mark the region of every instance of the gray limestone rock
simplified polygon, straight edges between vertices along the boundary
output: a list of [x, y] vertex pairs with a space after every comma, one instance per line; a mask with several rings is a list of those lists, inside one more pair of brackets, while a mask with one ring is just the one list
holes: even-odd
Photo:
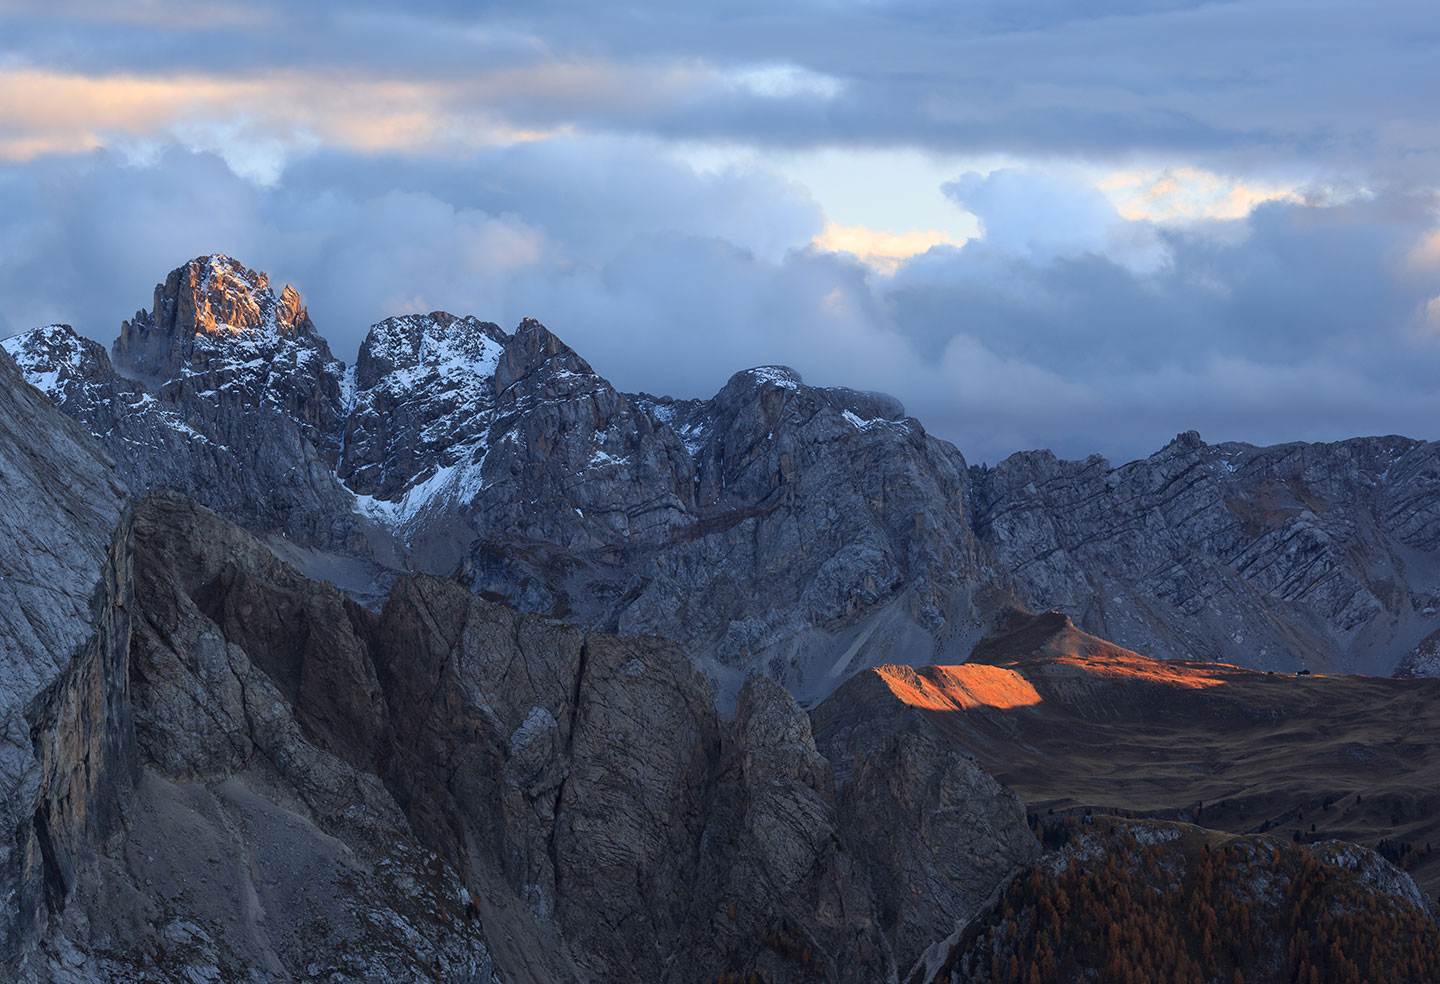
[[456, 575], [474, 592], [589, 629], [670, 636], [684, 646], [725, 708], [751, 671], [770, 675], [811, 706], [858, 670], [877, 665], [962, 662], [981, 634], [997, 589], [1036, 609], [1063, 608], [1084, 628], [1149, 655], [1225, 660], [1259, 668], [1415, 673], [1440, 625], [1440, 462], [1434, 446], [1402, 438], [1366, 438], [1326, 445], [1209, 446], [1189, 432], [1150, 458], [1114, 468], [1098, 457], [1068, 463], [1047, 452], [1020, 453], [992, 468], [969, 468], [956, 448], [933, 438], [890, 396], [808, 386], [784, 366], [740, 371], [709, 401], [620, 393], [546, 327], [528, 318], [511, 334], [490, 323], [440, 312], [389, 318], [371, 328], [352, 373], [333, 359], [292, 289], [273, 295], [266, 277], [218, 255], [189, 262], [157, 286], [153, 310], [123, 324], [112, 365], [100, 348], [57, 325], [6, 341], [32, 381], [100, 438], [133, 488], [175, 488], [271, 540], [278, 553], [376, 605], [400, 570]]
[[111, 362], [99, 347], [57, 326], [6, 341], [33, 379], [70, 415], [84, 422], [117, 457], [131, 486], [182, 491], [256, 533], [270, 534], [279, 553], [375, 604], [397, 568], [459, 575], [475, 592], [591, 628], [668, 635], [685, 644], [725, 706], [752, 669], [772, 675], [807, 700], [824, 695], [853, 670], [880, 663], [962, 659], [976, 632], [973, 586], [994, 574], [972, 537], [965, 509], [967, 470], [958, 451], [933, 439], [888, 396], [805, 386], [791, 370], [775, 367], [739, 372], [712, 401], [678, 401], [620, 393], [541, 323], [527, 319], [511, 335], [486, 322], [439, 312], [386, 319], [370, 329], [353, 373], [336, 363], [290, 288], [275, 297], [265, 275], [215, 255], [186, 263], [156, 288], [154, 308], [124, 323]]
[[144, 776], [125, 804], [125, 829], [87, 857], [70, 899], [33, 956], [30, 980], [208, 981], [233, 972], [242, 980], [332, 980], [407, 981], [444, 972], [453, 979], [490, 980], [494, 964], [467, 888], [456, 868], [417, 840], [406, 817], [375, 770], [388, 726], [366, 639], [375, 617], [327, 585], [303, 578], [250, 535], [183, 497], [167, 493], [150, 495], [136, 508], [134, 604], [128, 683]]
[[1071, 615], [1083, 629], [1152, 657], [1217, 660], [1261, 669], [1388, 673], [1440, 628], [1440, 536], [1440, 452], [1435, 445], [1398, 437], [1364, 438], [1330, 444], [1294, 444], [1263, 448], [1239, 444], [1206, 445], [1191, 431], [1148, 458], [1115, 468], [1099, 457], [1068, 463], [1045, 451], [1015, 455], [991, 469], [973, 469], [971, 507], [978, 535], [1012, 577], [1022, 600], [1037, 608], [1057, 608]]
[[870, 864], [879, 926], [890, 938], [902, 975], [917, 963], [927, 948], [961, 930], [980, 912], [995, 890], [1039, 854], [1040, 846], [1026, 825], [1024, 804], [975, 763], [944, 742], [920, 734], [899, 732], [870, 754], [861, 757], [843, 791], [842, 808], [851, 841]]
[[12, 978], [30, 963], [35, 943], [64, 911], [87, 859], [123, 828], [126, 798], [136, 778], [137, 759], [123, 673], [131, 618], [130, 556], [125, 491], [112, 464], [81, 429], [58, 413], [40, 393], [25, 384], [10, 357], [0, 352], [0, 616], [0, 895], [0, 974]]

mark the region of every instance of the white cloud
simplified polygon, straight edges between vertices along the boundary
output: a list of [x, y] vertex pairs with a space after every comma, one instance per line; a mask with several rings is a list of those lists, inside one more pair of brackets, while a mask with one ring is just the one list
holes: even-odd
[[1115, 171], [1101, 177], [1096, 185], [1112, 203], [1121, 217], [1131, 221], [1151, 221], [1164, 223], [1243, 219], [1261, 204], [1274, 201], [1301, 203], [1309, 197], [1302, 186], [1241, 179], [1193, 167], [1180, 166], [1156, 171], [1136, 170]]
[[1136, 272], [1150, 272], [1169, 263], [1168, 251], [1150, 223], [1124, 218], [1102, 192], [1080, 177], [1059, 177], [1038, 169], [1001, 168], [984, 175], [971, 171], [944, 186], [946, 193], [980, 220], [985, 247], [997, 253], [1018, 256], [1040, 263], [1089, 254], [1104, 256]]

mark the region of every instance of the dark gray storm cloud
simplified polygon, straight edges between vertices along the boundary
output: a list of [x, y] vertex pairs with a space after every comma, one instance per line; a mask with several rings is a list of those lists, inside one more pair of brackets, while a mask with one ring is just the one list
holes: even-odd
[[1180, 430], [1196, 427], [1210, 439], [1326, 439], [1376, 431], [1440, 437], [1440, 322], [1425, 307], [1440, 291], [1440, 257], [1433, 213], [1414, 199], [1375, 197], [1331, 206], [1267, 203], [1243, 219], [1167, 227], [1123, 219], [1088, 185], [1015, 169], [957, 177], [946, 189], [984, 222], [986, 237], [958, 247], [937, 246], [884, 277], [852, 257], [806, 246], [825, 219], [803, 188], [757, 170], [702, 173], [624, 141], [561, 140], [519, 146], [448, 164], [328, 152], [292, 165], [272, 187], [239, 179], [219, 158], [174, 149], [141, 166], [104, 152], [0, 167], [0, 334], [60, 319], [107, 343], [167, 270], [196, 254], [223, 251], [298, 286], [339, 357], [350, 360], [367, 325], [396, 311], [446, 308], [513, 325], [529, 314], [541, 318], [624, 389], [708, 396], [737, 368], [787, 362], [814, 382], [887, 390], [976, 461], [1034, 446], [1127, 458], [1151, 451]]
[[[0, 23], [0, 51], [10, 64], [85, 74], [165, 78], [194, 73], [248, 79], [274, 72], [312, 72], [340, 82], [358, 77], [445, 83], [448, 110], [500, 116], [513, 125], [785, 145], [899, 144], [970, 153], [1063, 154], [1105, 159], [1145, 153], [1179, 153], [1206, 165], [1341, 170], [1363, 168], [1392, 182], [1411, 183], [1434, 171], [1440, 139], [1432, 95], [1440, 86], [1440, 21], [1430, 0], [1250, 0], [1235, 2], [1119, 0], [1090, 4], [1051, 2], [808, 2], [777, 4], [387, 3], [60, 3], [17, 0]], [[585, 66], [585, 82], [556, 80], [555, 69]], [[774, 86], [766, 68], [798, 71]]]

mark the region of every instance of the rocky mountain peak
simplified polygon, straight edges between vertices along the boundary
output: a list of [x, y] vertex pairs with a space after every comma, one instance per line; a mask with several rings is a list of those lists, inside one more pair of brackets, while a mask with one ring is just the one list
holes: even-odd
[[522, 379], [536, 374], [586, 376], [592, 377], [596, 375], [590, 364], [537, 320], [532, 318], [525, 318], [511, 337], [503, 352], [495, 373], [495, 393], [500, 394]]
[[170, 272], [163, 283], [155, 285], [152, 311], [141, 310], [122, 326], [113, 351], [118, 364], [148, 381], [161, 382], [185, 374], [188, 369], [231, 354], [246, 359], [291, 342], [316, 351], [325, 363], [333, 361], [324, 340], [318, 335], [298, 292], [286, 285], [277, 299], [267, 274], [253, 270], [226, 255], [214, 254], [194, 259]]
[[133, 320], [124, 322], [112, 351], [117, 367], [149, 383], [163, 398], [202, 410], [205, 415], [221, 408], [265, 408], [293, 418], [317, 446], [331, 444], [341, 417], [340, 380], [344, 370], [313, 325], [297, 291], [287, 286], [276, 298], [267, 275], [250, 269], [230, 257], [216, 254], [195, 259], [174, 270], [155, 289], [153, 314], [141, 310]]
[[1180, 433], [1166, 445], [1163, 450], [1181, 452], [1198, 450], [1205, 447], [1206, 443], [1197, 430], [1192, 429]]
[[758, 391], [769, 391], [780, 390], [797, 391], [804, 385], [803, 380], [799, 373], [789, 367], [776, 365], [754, 367], [736, 372], [730, 378], [717, 396], [719, 400], [745, 399]]
[[172, 271], [154, 290], [154, 309], [123, 323], [110, 355], [64, 326], [49, 326], [8, 341], [31, 383], [43, 388], [64, 413], [77, 419], [106, 444], [131, 487], [182, 489], [256, 530], [281, 531], [311, 543], [354, 546], [358, 541], [351, 510], [353, 499], [332, 472], [339, 452], [345, 403], [341, 385], [345, 370], [312, 325], [298, 292], [287, 287], [277, 298], [267, 276], [217, 253], [195, 259]]
[[767, 365], [754, 367], [739, 371], [732, 375], [730, 383], [738, 383], [751, 386], [770, 385], [793, 389], [803, 385], [803, 379], [797, 371], [787, 366], [779, 365]]
[[112, 371], [110, 360], [103, 346], [78, 334], [69, 324], [53, 324], [32, 329], [6, 339], [0, 344], [15, 360], [30, 382], [57, 403], [72, 397], [75, 388], [84, 386], [88, 380], [111, 375]]
[[499, 353], [509, 337], [498, 325], [469, 316], [458, 317], [442, 310], [426, 314], [410, 314], [387, 318], [372, 326], [361, 346], [356, 363], [356, 387], [368, 390], [389, 374], [402, 370], [424, 368], [489, 377], [493, 375]]
[[356, 364], [354, 401], [346, 421], [340, 475], [356, 493], [392, 503], [417, 486], [456, 466], [479, 466], [494, 404], [496, 368], [510, 337], [494, 323], [440, 311], [387, 318], [371, 327], [363, 343]]

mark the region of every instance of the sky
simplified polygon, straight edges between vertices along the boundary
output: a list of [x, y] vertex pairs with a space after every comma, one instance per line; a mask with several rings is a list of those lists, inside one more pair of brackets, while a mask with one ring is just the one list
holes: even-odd
[[107, 344], [169, 270], [196, 256], [221, 251], [298, 289], [338, 358], [351, 361], [369, 325], [390, 314], [441, 309], [513, 325], [536, 316], [623, 390], [706, 397], [747, 366], [789, 364], [810, 383], [886, 391], [975, 464], [1033, 447], [1123, 461], [1150, 454], [1181, 431], [1258, 444], [1392, 433], [1440, 439], [1440, 12], [1431, 1], [869, 0], [477, 4], [450, 0], [281, 3], [268, 0], [0, 0], [0, 336], [59, 320]]

